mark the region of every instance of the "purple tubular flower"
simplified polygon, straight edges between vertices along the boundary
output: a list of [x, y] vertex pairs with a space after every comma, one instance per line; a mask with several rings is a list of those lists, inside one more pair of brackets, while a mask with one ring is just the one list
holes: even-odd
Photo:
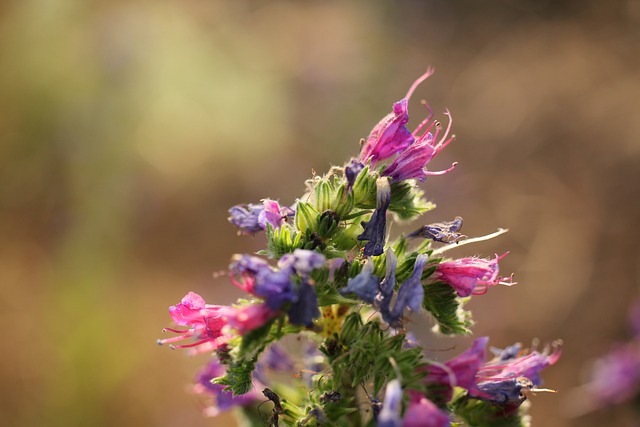
[[247, 204], [243, 205], [235, 205], [228, 210], [229, 214], [228, 221], [238, 227], [241, 234], [249, 234], [253, 235], [257, 232], [264, 230], [264, 227], [259, 224], [258, 218], [264, 207], [260, 204]]
[[525, 377], [531, 380], [535, 386], [541, 385], [542, 381], [540, 377], [540, 372], [545, 368], [555, 363], [561, 357], [561, 341], [553, 342], [553, 351], [548, 346], [541, 352], [534, 350], [527, 354], [524, 354], [507, 360], [495, 359], [489, 362], [479, 369], [477, 376], [479, 380], [498, 378], [506, 378]]
[[368, 303], [373, 303], [379, 290], [380, 280], [377, 276], [372, 274], [374, 269], [374, 263], [368, 258], [361, 272], [353, 278], [348, 279], [347, 286], [338, 290], [343, 296], [349, 293], [353, 293], [360, 299]]
[[258, 224], [265, 230], [267, 222], [275, 229], [279, 228], [286, 221], [288, 217], [294, 215], [294, 211], [288, 207], [281, 207], [278, 202], [266, 198], [263, 202], [263, 208], [258, 217]]
[[263, 371], [268, 370], [275, 372], [288, 372], [294, 370], [295, 364], [284, 348], [284, 347], [274, 342], [262, 353], [254, 371], [253, 376], [254, 379], [258, 379], [263, 384], [267, 382]]
[[534, 388], [532, 381], [525, 377], [519, 377], [515, 378], [485, 381], [477, 384], [476, 396], [489, 401], [502, 405], [518, 407], [526, 398], [526, 393]]
[[396, 282], [395, 275], [397, 264], [397, 259], [392, 248], [388, 248], [386, 252], [386, 271], [385, 276], [380, 283], [378, 292], [375, 298], [375, 303], [379, 308], [385, 321], [390, 314], [390, 306]]
[[293, 269], [289, 268], [280, 270], [273, 270], [270, 268], [257, 272], [253, 294], [264, 299], [266, 303], [271, 309], [276, 310], [280, 308], [284, 303], [296, 300], [296, 295], [294, 291], [294, 285], [292, 279]]
[[292, 254], [286, 254], [279, 260], [278, 265], [281, 269], [285, 269], [291, 266], [300, 276], [308, 277], [313, 270], [323, 267], [325, 263], [325, 256], [315, 251], [300, 249], [296, 249]]
[[415, 138], [407, 128], [406, 125], [409, 119], [408, 112], [408, 101], [419, 84], [433, 74], [434, 70], [430, 68], [412, 84], [405, 97], [393, 105], [393, 111], [382, 119], [372, 130], [361, 150], [358, 159], [364, 163], [370, 160], [372, 165], [375, 165], [378, 161], [383, 160], [403, 151], [413, 143]]
[[293, 303], [288, 312], [288, 317], [291, 324], [311, 327], [314, 319], [320, 316], [317, 297], [315, 290], [308, 281], [303, 280], [298, 289], [297, 300]]
[[223, 376], [226, 370], [215, 358], [197, 375], [196, 382], [193, 388], [194, 393], [205, 395], [213, 400], [212, 404], [203, 409], [206, 416], [216, 416], [222, 412], [227, 411], [237, 406], [248, 406], [260, 400], [260, 394], [254, 389], [243, 395], [234, 396], [231, 391], [224, 391], [225, 385], [211, 383], [213, 379]]
[[640, 388], [640, 346], [637, 341], [633, 341], [615, 348], [610, 353], [598, 360], [595, 364], [593, 369], [591, 382], [587, 385], [587, 389], [592, 398], [594, 404], [600, 407], [609, 405], [622, 403], [636, 396]]
[[480, 295], [486, 293], [489, 287], [500, 284], [509, 286], [515, 284], [510, 278], [504, 278], [498, 277], [499, 270], [498, 261], [508, 253], [498, 256], [494, 259], [483, 259], [475, 257], [462, 258], [457, 260], [447, 261], [438, 264], [432, 278], [439, 280], [448, 284], [454, 288], [460, 297], [466, 297], [472, 295]]
[[344, 171], [347, 182], [347, 189], [350, 190], [352, 189], [356, 179], [359, 174], [364, 168], [364, 164], [360, 162], [355, 159], [352, 159], [349, 164], [345, 167], [345, 171]]
[[463, 224], [463, 219], [458, 216], [452, 221], [448, 221], [426, 225], [408, 235], [409, 238], [418, 237], [427, 238], [437, 242], [446, 243], [456, 242], [465, 236], [460, 233], [459, 232]]
[[368, 222], [363, 221], [362, 224], [364, 231], [356, 238], [359, 240], [364, 240], [368, 241], [365, 245], [363, 252], [365, 256], [377, 256], [383, 253], [386, 235], [386, 213], [390, 204], [391, 194], [389, 183], [386, 178], [381, 178], [376, 181], [377, 191], [376, 208]]
[[385, 393], [382, 409], [378, 416], [377, 427], [402, 427], [402, 422], [400, 415], [402, 396], [402, 390], [400, 380], [395, 379], [388, 382]]
[[448, 415], [441, 410], [432, 402], [418, 392], [413, 390], [409, 390], [410, 402], [403, 419], [402, 427], [446, 427], [450, 426], [450, 419]]
[[271, 271], [271, 268], [267, 262], [261, 258], [249, 255], [236, 254], [232, 257], [232, 261], [229, 267], [231, 274], [231, 280], [234, 285], [248, 293], [254, 294], [255, 280], [260, 271]]
[[[441, 171], [427, 171], [426, 166], [430, 161], [452, 141], [454, 140], [454, 136], [448, 137], [452, 124], [451, 114], [447, 110], [445, 113], [449, 118], [449, 123], [441, 138], [440, 135], [442, 129], [439, 122], [433, 121], [427, 128], [421, 136], [415, 135], [426, 122], [419, 125], [413, 135], [418, 137], [408, 148], [400, 153], [388, 167], [383, 170], [382, 175], [391, 177], [394, 182], [402, 181], [408, 179], [417, 179], [422, 182], [430, 175], [441, 175], [449, 172], [455, 168], [456, 162], [448, 169]], [[435, 134], [430, 132], [435, 125]]]
[[403, 283], [400, 287], [394, 307], [390, 314], [388, 319], [385, 319], [390, 325], [396, 327], [401, 325], [401, 320], [405, 307], [415, 312], [420, 310], [424, 297], [424, 289], [421, 282], [422, 272], [429, 256], [425, 254], [421, 254], [416, 257], [413, 275]]

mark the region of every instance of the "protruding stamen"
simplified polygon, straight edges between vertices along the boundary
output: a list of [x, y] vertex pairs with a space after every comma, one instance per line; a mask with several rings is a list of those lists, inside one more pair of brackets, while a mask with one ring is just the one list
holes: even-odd
[[409, 89], [405, 97], [408, 100], [412, 95], [415, 90], [420, 84], [434, 73], [435, 69], [432, 67], [428, 67], [428, 68], [425, 73], [418, 78], [412, 85]]

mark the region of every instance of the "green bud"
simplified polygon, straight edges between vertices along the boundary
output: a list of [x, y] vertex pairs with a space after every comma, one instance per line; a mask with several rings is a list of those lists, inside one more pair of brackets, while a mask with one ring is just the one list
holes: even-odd
[[298, 230], [302, 232], [309, 230], [313, 232], [317, 231], [318, 219], [319, 214], [317, 210], [311, 206], [311, 204], [305, 202], [299, 201], [296, 207], [295, 224]]
[[334, 234], [338, 227], [340, 222], [340, 219], [336, 212], [329, 210], [325, 210], [320, 217], [318, 225], [318, 233], [320, 237], [329, 237]]
[[333, 191], [334, 189], [331, 183], [327, 179], [323, 179], [316, 183], [315, 190], [315, 199], [316, 205], [315, 207], [318, 212], [323, 212], [323, 211], [331, 209], [331, 206], [333, 198]]
[[341, 184], [335, 194], [332, 208], [339, 218], [342, 218], [348, 215], [353, 209], [355, 204], [355, 200], [353, 191], [347, 191], [347, 190], [344, 184]]

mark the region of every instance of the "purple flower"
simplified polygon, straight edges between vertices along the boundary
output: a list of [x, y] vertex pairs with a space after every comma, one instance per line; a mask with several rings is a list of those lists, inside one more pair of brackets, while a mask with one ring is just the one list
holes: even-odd
[[349, 164], [345, 167], [345, 171], [344, 171], [347, 182], [347, 189], [350, 190], [352, 189], [356, 179], [359, 174], [364, 168], [364, 164], [354, 159], [352, 159]]
[[205, 415], [210, 416], [216, 416], [222, 412], [227, 411], [237, 406], [246, 406], [254, 404], [261, 399], [259, 394], [255, 388], [245, 394], [234, 396], [231, 391], [224, 391], [225, 385], [211, 383], [213, 379], [226, 375], [226, 369], [214, 358], [202, 371], [198, 373], [193, 390], [195, 393], [203, 395], [212, 400], [212, 401], [204, 410]]
[[618, 404], [635, 397], [640, 389], [640, 346], [638, 342], [632, 340], [632, 342], [616, 347], [608, 354], [597, 361], [593, 369], [591, 382], [587, 385], [587, 389], [593, 400], [595, 405], [600, 406], [604, 406], [612, 404]]
[[235, 205], [228, 210], [229, 214], [228, 221], [237, 226], [241, 234], [250, 234], [252, 235], [264, 229], [265, 228], [258, 223], [258, 218], [264, 207], [260, 204], [246, 204], [244, 205]]
[[373, 303], [379, 290], [380, 279], [375, 275], [373, 275], [374, 265], [370, 258], [367, 260], [361, 272], [354, 277], [349, 279], [346, 287], [339, 289], [339, 292], [343, 295], [350, 293], [354, 293], [358, 298], [368, 303]]
[[261, 258], [249, 255], [236, 254], [232, 258], [232, 262], [229, 267], [231, 274], [231, 280], [234, 285], [248, 293], [253, 294], [257, 275], [263, 271], [269, 271], [272, 269], [265, 260]]
[[484, 259], [475, 257], [471, 257], [455, 260], [442, 262], [438, 264], [434, 273], [431, 277], [446, 283], [453, 287], [460, 297], [466, 297], [472, 295], [480, 295], [486, 293], [489, 287], [500, 284], [507, 285], [511, 285], [516, 284], [509, 278], [504, 278], [498, 277], [499, 270], [498, 261], [508, 253], [498, 256], [494, 259]]
[[294, 362], [284, 348], [284, 347], [274, 342], [262, 353], [253, 374], [253, 378], [258, 380], [263, 384], [267, 382], [265, 376], [264, 377], [265, 370], [276, 372], [289, 372], [293, 370], [295, 366]]
[[[456, 162], [447, 170], [432, 172], [434, 171], [427, 171], [426, 166], [432, 159], [437, 154], [445, 148], [454, 138], [454, 136], [448, 137], [452, 123], [451, 114], [447, 110], [445, 113], [449, 118], [449, 123], [443, 135], [439, 137], [442, 129], [438, 121], [433, 121], [427, 128], [421, 136], [417, 137], [414, 143], [408, 146], [408, 148], [400, 153], [396, 158], [382, 173], [382, 175], [391, 177], [394, 182], [402, 181], [408, 179], [417, 179], [422, 182], [430, 175], [441, 175], [451, 171], [455, 168]], [[415, 135], [425, 123], [424, 121], [413, 134]], [[430, 132], [435, 125], [435, 134]]]
[[415, 312], [420, 310], [424, 296], [424, 289], [421, 282], [421, 278], [425, 263], [428, 259], [428, 255], [424, 254], [420, 254], [416, 258], [413, 275], [404, 282], [400, 287], [396, 301], [393, 309], [385, 321], [395, 327], [401, 326], [401, 320], [405, 307]]
[[531, 380], [525, 377], [491, 380], [480, 382], [476, 385], [477, 389], [474, 393], [478, 397], [480, 397], [484, 400], [488, 400], [494, 403], [506, 406], [512, 406], [516, 409], [526, 398], [527, 392], [533, 390], [534, 386]]
[[436, 242], [447, 243], [456, 242], [462, 238], [467, 237], [458, 232], [463, 226], [463, 220], [461, 217], [457, 217], [452, 221], [448, 221], [426, 225], [408, 235], [409, 238], [417, 237], [428, 238]]
[[450, 420], [448, 415], [437, 407], [436, 405], [419, 392], [411, 390], [408, 393], [410, 397], [410, 402], [404, 416], [402, 426], [405, 427], [446, 427], [450, 426]]
[[321, 268], [325, 265], [325, 256], [315, 251], [300, 249], [295, 249], [293, 253], [284, 255], [279, 261], [278, 265], [281, 269], [285, 269], [291, 266], [300, 276], [308, 277], [313, 270]]
[[375, 303], [379, 308], [385, 321], [390, 314], [390, 306], [396, 282], [395, 275], [397, 264], [397, 259], [392, 248], [388, 248], [386, 252], [385, 262], [386, 264], [386, 271], [385, 276], [380, 283], [378, 292], [375, 298]]
[[237, 226], [241, 234], [254, 234], [265, 229], [268, 222], [274, 228], [279, 228], [290, 216], [294, 215], [294, 211], [288, 207], [281, 207], [276, 200], [265, 199], [262, 204], [253, 204], [235, 205], [229, 209], [229, 214], [228, 221]]
[[278, 202], [266, 198], [263, 202], [264, 208], [258, 217], [258, 222], [263, 229], [266, 229], [266, 223], [270, 224], [275, 229], [279, 228], [286, 221], [288, 217], [294, 215], [294, 211], [288, 207], [281, 207]]
[[414, 136], [405, 126], [408, 122], [409, 118], [408, 113], [408, 102], [417, 86], [433, 74], [434, 70], [430, 68], [412, 84], [405, 97], [393, 105], [393, 111], [382, 119], [372, 130], [361, 150], [358, 159], [363, 162], [371, 161], [372, 165], [404, 150], [414, 142]]
[[365, 245], [363, 252], [365, 256], [377, 256], [383, 253], [386, 235], [386, 213], [390, 204], [391, 194], [389, 183], [386, 178], [379, 178], [376, 182], [377, 189], [376, 202], [376, 208], [368, 222], [363, 221], [362, 224], [364, 231], [356, 238], [359, 240], [364, 240], [368, 241]]
[[388, 382], [385, 393], [385, 395], [381, 410], [378, 416], [377, 427], [402, 427], [402, 422], [400, 415], [402, 396], [402, 390], [400, 380], [395, 379]]
[[289, 323], [296, 325], [302, 325], [307, 327], [311, 327], [314, 319], [320, 316], [316, 292], [307, 280], [302, 280], [298, 289], [297, 301], [292, 304], [288, 312]]
[[512, 357], [512, 352], [508, 353], [506, 361], [501, 355], [487, 363], [478, 370], [475, 378], [476, 386], [469, 390], [469, 395], [501, 404], [518, 406], [524, 399], [526, 392], [542, 384], [540, 373], [543, 369], [555, 363], [561, 357], [560, 341], [554, 343], [552, 352], [548, 346], [541, 352], [534, 350], [530, 352]]

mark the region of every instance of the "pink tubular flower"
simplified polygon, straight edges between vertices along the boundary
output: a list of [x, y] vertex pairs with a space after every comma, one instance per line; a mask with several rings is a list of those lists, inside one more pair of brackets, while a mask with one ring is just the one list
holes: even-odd
[[461, 387], [471, 391], [475, 385], [475, 379], [478, 371], [484, 362], [486, 355], [486, 349], [489, 337], [480, 337], [474, 341], [471, 347], [461, 354], [442, 364], [433, 363], [419, 369], [428, 371], [428, 375], [424, 378], [424, 382], [429, 385], [436, 386], [434, 390], [441, 399], [446, 402], [450, 400], [452, 396], [454, 387]]
[[186, 330], [179, 330], [166, 327], [163, 331], [175, 332], [177, 336], [157, 341], [159, 345], [176, 342], [193, 337], [199, 339], [193, 343], [174, 346], [171, 348], [186, 348], [197, 347], [196, 352], [204, 352], [214, 350], [224, 344], [230, 339], [229, 335], [222, 331], [227, 322], [222, 313], [224, 306], [210, 305], [205, 303], [204, 299], [199, 295], [193, 292], [189, 292], [182, 300], [179, 304], [170, 307], [169, 312], [174, 322], [178, 325], [188, 327]]
[[[422, 182], [430, 175], [442, 175], [454, 169], [456, 165], [456, 162], [448, 169], [441, 171], [427, 171], [426, 165], [455, 138], [453, 135], [449, 138], [449, 134], [452, 124], [452, 119], [450, 114], [447, 110], [445, 113], [449, 118], [449, 122], [443, 135], [439, 136], [442, 130], [440, 123], [434, 120], [428, 125], [426, 130], [420, 135], [417, 134], [430, 118], [420, 124], [413, 134], [415, 142], [399, 154], [397, 158], [382, 172], [382, 175], [391, 177], [394, 182], [401, 181], [408, 179], [417, 179]], [[435, 133], [430, 132], [435, 126]]]
[[498, 277], [499, 270], [498, 263], [508, 252], [493, 259], [485, 259], [474, 257], [465, 258], [449, 261], [445, 261], [437, 265], [435, 271], [431, 277], [434, 279], [447, 283], [454, 288], [460, 297], [466, 297], [472, 295], [480, 295], [486, 293], [489, 286], [494, 286], [500, 284], [509, 286], [515, 284], [510, 278]]
[[238, 334], [243, 335], [250, 331], [258, 328], [262, 326], [274, 317], [278, 315], [278, 311], [275, 311], [269, 308], [268, 304], [254, 304], [250, 305], [233, 307], [224, 307], [221, 312], [227, 323], [228, 327], [225, 331], [229, 328], [236, 330]]
[[432, 402], [420, 393], [413, 390], [409, 390], [410, 402], [403, 419], [402, 427], [446, 427], [450, 425], [450, 420], [448, 415], [441, 410]]

